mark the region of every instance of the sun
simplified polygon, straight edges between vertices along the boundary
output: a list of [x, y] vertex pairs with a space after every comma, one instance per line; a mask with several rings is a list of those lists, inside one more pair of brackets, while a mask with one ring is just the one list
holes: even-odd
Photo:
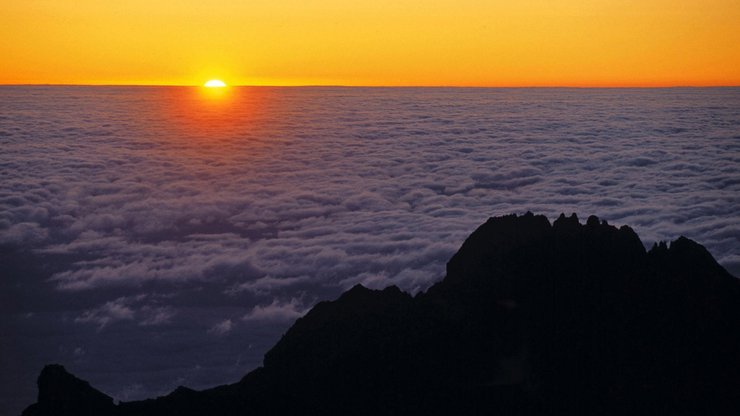
[[205, 87], [212, 88], [219, 88], [228, 86], [222, 81], [217, 79], [213, 79], [208, 81], [204, 84]]

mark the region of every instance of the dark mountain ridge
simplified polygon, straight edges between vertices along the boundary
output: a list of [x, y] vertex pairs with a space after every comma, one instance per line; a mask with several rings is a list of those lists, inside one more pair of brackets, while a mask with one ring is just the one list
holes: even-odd
[[427, 291], [413, 297], [393, 286], [377, 291], [357, 285], [333, 301], [321, 302], [300, 318], [265, 356], [263, 365], [236, 383], [202, 391], [180, 387], [166, 397], [118, 404], [56, 365], [46, 367], [39, 376], [39, 401], [26, 409], [22, 415], [235, 415], [328, 414], [377, 415], [406, 414], [679, 414], [738, 413], [740, 406], [740, 281], [725, 271], [701, 245], [682, 237], [669, 244], [661, 243], [646, 251], [638, 236], [627, 226], [616, 228], [593, 216], [582, 225], [575, 216], [561, 216], [551, 225], [546, 217], [529, 214], [492, 218], [473, 232], [448, 263], [446, 277]]

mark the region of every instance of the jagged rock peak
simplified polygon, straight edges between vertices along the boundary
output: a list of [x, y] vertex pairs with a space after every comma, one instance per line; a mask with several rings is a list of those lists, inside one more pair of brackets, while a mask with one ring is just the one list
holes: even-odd
[[113, 399], [101, 392], [91, 387], [89, 383], [76, 377], [68, 372], [61, 364], [52, 364], [44, 367], [38, 379], [38, 403], [25, 410], [23, 416], [29, 416], [40, 414], [48, 414], [51, 409], [55, 415], [92, 415], [109, 410], [113, 407]]
[[561, 213], [559, 217], [554, 221], [553, 226], [556, 227], [573, 227], [580, 226], [580, 223], [576, 213], [572, 213], [569, 217], [566, 217], [564, 213]]
[[398, 287], [394, 285], [388, 286], [382, 289], [371, 289], [366, 287], [361, 284], [357, 284], [343, 294], [340, 299], [345, 299], [359, 297], [373, 296], [377, 295], [381, 295], [385, 297], [396, 297], [399, 295], [405, 295]]
[[78, 398], [94, 399], [104, 403], [112, 403], [112, 398], [96, 390], [90, 386], [89, 382], [82, 380], [69, 373], [62, 365], [56, 364], [52, 364], [44, 367], [38, 379], [39, 395], [39, 400], [67, 400], [71, 398]]

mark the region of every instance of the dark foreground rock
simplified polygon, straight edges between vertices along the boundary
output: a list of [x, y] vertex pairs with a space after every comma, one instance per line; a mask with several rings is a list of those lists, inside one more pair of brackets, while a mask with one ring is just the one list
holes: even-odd
[[108, 414], [116, 409], [112, 398], [92, 388], [89, 383], [78, 378], [69, 373], [60, 365], [47, 365], [42, 371], [38, 379], [38, 403], [31, 406], [23, 413], [56, 415], [101, 414]]
[[727, 273], [702, 246], [686, 238], [645, 250], [637, 235], [628, 227], [615, 228], [591, 216], [584, 225], [574, 216], [562, 216], [551, 225], [544, 216], [527, 215], [492, 218], [477, 229], [448, 263], [446, 278], [415, 298], [393, 287], [375, 291], [357, 285], [332, 302], [321, 302], [295, 323], [265, 357], [264, 365], [234, 384], [197, 392], [183, 387], [162, 398], [113, 405], [111, 399], [57, 366], [46, 366], [39, 378], [39, 401], [25, 410], [24, 416], [51, 415], [376, 415], [443, 414], [447, 415], [640, 414], [737, 414], [740, 410], [740, 281]]

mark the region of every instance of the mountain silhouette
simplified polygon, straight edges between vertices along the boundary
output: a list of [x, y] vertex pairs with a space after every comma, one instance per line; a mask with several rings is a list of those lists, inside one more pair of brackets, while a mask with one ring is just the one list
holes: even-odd
[[551, 224], [546, 217], [529, 214], [491, 218], [472, 233], [448, 263], [446, 278], [414, 297], [393, 286], [377, 291], [357, 285], [335, 300], [318, 303], [289, 329], [264, 358], [264, 364], [236, 383], [202, 391], [180, 387], [165, 397], [118, 404], [55, 364], [45, 367], [40, 376], [38, 401], [23, 412], [24, 416], [57, 415], [406, 415], [681, 414], [738, 414], [740, 401], [740, 281], [724, 270], [702, 246], [684, 237], [646, 251], [637, 234], [627, 226], [617, 228], [591, 215], [583, 225], [576, 216], [561, 216]]

